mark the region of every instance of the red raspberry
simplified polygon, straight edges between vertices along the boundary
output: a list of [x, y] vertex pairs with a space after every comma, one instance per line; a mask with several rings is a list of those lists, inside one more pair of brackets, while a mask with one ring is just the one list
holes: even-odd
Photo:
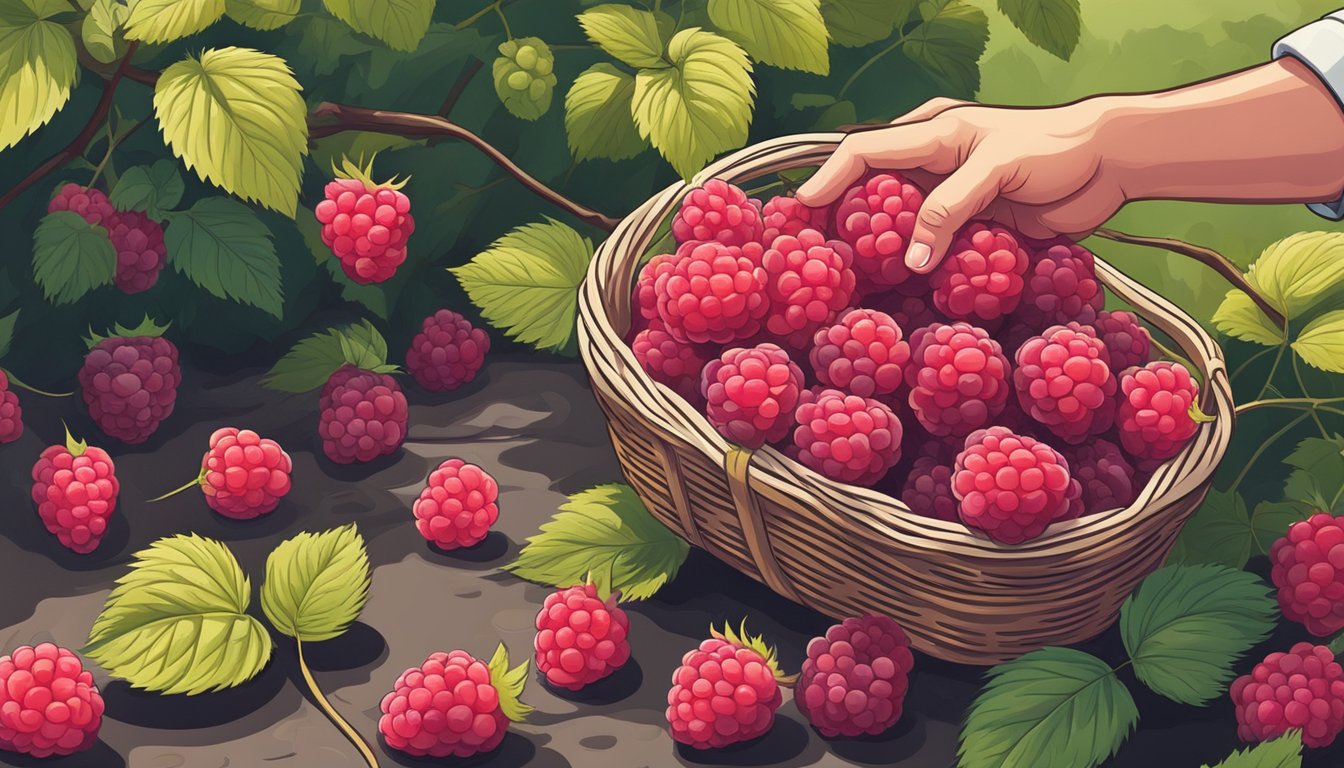
[[1104, 290], [1096, 277], [1094, 255], [1087, 249], [1073, 242], [1056, 241], [1040, 244], [1031, 259], [1014, 319], [1020, 325], [1035, 329], [1074, 322], [1092, 324], [1105, 303]]
[[1287, 653], [1272, 652], [1248, 674], [1237, 678], [1230, 687], [1230, 695], [1235, 708], [1239, 737], [1247, 742], [1272, 740], [1290, 730], [1301, 730], [1303, 743], [1310, 748], [1327, 748], [1344, 729], [1344, 671], [1327, 646], [1302, 642], [1294, 645]]
[[912, 511], [920, 515], [949, 522], [959, 522], [957, 511], [958, 503], [952, 491], [951, 482], [953, 470], [951, 465], [931, 456], [922, 456], [916, 460], [908, 475], [900, 497]]
[[173, 411], [181, 378], [177, 347], [162, 336], [121, 336], [100, 340], [88, 352], [78, 376], [84, 401], [92, 418], [107, 435], [128, 444], [139, 444], [149, 438]]
[[716, 242], [725, 246], [742, 246], [761, 239], [762, 225], [758, 202], [748, 198], [745, 192], [734, 185], [718, 179], [711, 179], [702, 186], [689, 190], [671, 224], [672, 232], [678, 243], [701, 242]]
[[951, 318], [981, 322], [994, 321], [1014, 311], [1020, 303], [1029, 257], [1012, 232], [1000, 227], [990, 227], [975, 222], [961, 232], [948, 255], [931, 277], [934, 303], [938, 311]]
[[794, 235], [781, 235], [763, 252], [762, 263], [766, 273], [766, 291], [771, 304], [765, 320], [765, 331], [797, 349], [806, 349], [818, 328], [834, 320], [839, 312], [849, 306], [854, 296], [855, 277], [850, 265], [852, 258], [849, 246], [839, 241], [827, 241], [819, 231], [808, 229]]
[[889, 407], [876, 400], [848, 394], [834, 389], [825, 389], [814, 395], [809, 393], [798, 406], [795, 416], [798, 425], [792, 437], [799, 461], [810, 468], [834, 480], [859, 485], [870, 485], [883, 477], [899, 459], [903, 429], [899, 420]]
[[1271, 578], [1278, 591], [1278, 599], [1283, 615], [1290, 620], [1303, 624], [1311, 634], [1323, 637], [1332, 635], [1344, 628], [1344, 516], [1335, 517], [1319, 511], [1307, 520], [1293, 523], [1283, 537], [1274, 542], [1269, 554], [1272, 565]]
[[669, 254], [659, 254], [652, 257], [641, 269], [638, 276], [634, 293], [634, 304], [640, 315], [645, 321], [651, 321], [659, 318], [659, 299], [656, 287], [658, 277], [665, 272], [670, 273], [674, 263], [694, 246], [679, 248], [676, 256]]
[[344, 365], [330, 376], [321, 393], [319, 403], [319, 434], [323, 442], [324, 453], [334, 462], [341, 464], [369, 462], [380, 456], [393, 454], [406, 439], [408, 404], [400, 385], [392, 376], [361, 369], [352, 365]]
[[110, 229], [111, 223], [117, 216], [116, 211], [105, 193], [98, 189], [88, 188], [76, 183], [67, 183], [60, 187], [55, 195], [49, 202], [48, 213], [60, 211], [72, 211], [84, 218], [87, 223]]
[[1135, 500], [1139, 489], [1134, 468], [1119, 447], [1110, 441], [1095, 437], [1078, 446], [1065, 446], [1062, 452], [1066, 459], [1073, 479], [1080, 483], [1083, 514], [1092, 514], [1126, 508]]
[[1063, 457], [1049, 446], [1030, 437], [1018, 435], [1003, 427], [992, 427], [967, 436], [964, 450], [957, 456], [952, 479], [953, 492], [959, 503], [959, 517], [968, 527], [982, 531], [991, 539], [1008, 544], [1017, 544], [1040, 536], [1050, 523], [1072, 517], [1080, 510], [1076, 503], [1078, 488], [1071, 480], [1067, 464]]
[[483, 541], [498, 518], [498, 484], [493, 477], [478, 466], [453, 457], [444, 461], [431, 473], [413, 508], [417, 528], [425, 539], [442, 549], [447, 550], [473, 546]]
[[626, 612], [617, 605], [617, 595], [613, 594], [604, 599], [599, 599], [595, 585], [587, 584], [561, 589], [548, 595], [535, 620], [537, 632], [534, 643], [536, 667], [551, 685], [576, 691], [611, 674], [623, 666], [630, 659], [629, 620]]
[[712, 637], [684, 655], [681, 664], [673, 673], [672, 686], [668, 693], [666, 714], [673, 740], [697, 749], [719, 748], [761, 737], [773, 726], [775, 712], [782, 702], [781, 686], [792, 682], [780, 673], [773, 648], [768, 648], [760, 637], [751, 637], [728, 628], [723, 632], [712, 630]]
[[918, 211], [924, 199], [921, 191], [902, 177], [893, 173], [882, 173], [870, 177], [865, 182], [846, 191], [835, 207], [836, 234], [854, 249], [854, 268], [860, 279], [876, 286], [892, 286], [903, 282], [912, 275], [905, 265], [904, 254], [914, 228]]
[[494, 750], [502, 742], [511, 721], [518, 721], [532, 709], [518, 700], [526, 679], [526, 663], [513, 670], [508, 669], [508, 654], [501, 644], [488, 664], [461, 650], [432, 653], [421, 666], [409, 668], [399, 676], [392, 691], [382, 697], [379, 730], [389, 747], [417, 757], [468, 757]]
[[214, 431], [202, 461], [201, 487], [208, 505], [220, 514], [233, 519], [247, 520], [271, 513], [291, 488], [292, 460], [275, 440], [260, 437], [255, 431], [228, 427]]
[[783, 439], [788, 433], [803, 384], [803, 372], [783, 349], [773, 343], [763, 343], [751, 348], [732, 348], [724, 351], [718, 359], [710, 361], [703, 370], [701, 390], [708, 403], [706, 413], [710, 422], [720, 434], [733, 443], [752, 449]]
[[661, 320], [649, 320], [649, 326], [637, 334], [631, 344], [635, 357], [645, 371], [655, 380], [667, 386], [689, 402], [698, 404], [702, 399], [700, 388], [701, 374], [706, 365], [706, 360], [698, 347], [678, 340], [668, 332]]
[[155, 285], [166, 262], [167, 257], [162, 225], [138, 211], [128, 211], [116, 215], [107, 225], [109, 237], [116, 252], [116, 269], [114, 282], [117, 288], [127, 294], [142, 292]]
[[1199, 427], [1190, 414], [1191, 405], [1198, 402], [1199, 388], [1187, 369], [1178, 362], [1158, 361], [1125, 370], [1120, 379], [1121, 400], [1116, 418], [1121, 445], [1137, 460], [1140, 469], [1148, 469], [1177, 454], [1194, 435]]
[[763, 224], [762, 244], [769, 245], [782, 235], [798, 236], [803, 230], [815, 230], [825, 235], [830, 224], [832, 216], [831, 207], [815, 208], [804, 205], [793, 197], [777, 196], [767, 201], [762, 208], [761, 213]]
[[447, 309], [441, 309], [422, 321], [422, 331], [414, 337], [406, 354], [407, 369], [422, 387], [431, 391], [452, 391], [473, 380], [484, 363], [484, 359], [490, 348], [490, 339], [484, 330], [475, 327], [462, 315]]
[[937, 436], [963, 436], [989, 425], [1004, 408], [1009, 394], [1009, 364], [999, 344], [982, 329], [963, 322], [948, 324], [936, 324], [915, 330], [909, 339], [912, 350], [911, 361], [906, 368], [906, 380], [911, 389], [908, 400], [916, 417], [926, 430]]
[[69, 755], [89, 749], [96, 743], [104, 711], [104, 701], [90, 673], [75, 653], [48, 642], [32, 646], [20, 646], [11, 653], [0, 658], [0, 749], [39, 758]]
[[1077, 444], [1110, 428], [1114, 421], [1116, 381], [1107, 363], [1106, 349], [1091, 327], [1070, 323], [1066, 326], [1054, 326], [1024, 342], [1017, 350], [1013, 380], [1020, 406], [1036, 421], [1044, 425], [1066, 442]]
[[19, 439], [23, 433], [22, 411], [17, 394], [10, 387], [9, 378], [4, 370], [0, 368], [0, 444], [10, 443]]
[[741, 247], [709, 242], [682, 249], [669, 268], [660, 268], [655, 285], [660, 315], [670, 333], [679, 338], [696, 343], [712, 342], [724, 344], [758, 335], [770, 306], [766, 288], [767, 274], [762, 265], [764, 248], [754, 241]]
[[840, 316], [835, 323], [816, 332], [808, 361], [822, 384], [862, 397], [881, 397], [894, 393], [904, 382], [904, 369], [910, 358], [910, 347], [896, 321], [884, 312], [868, 309], [851, 309]]
[[98, 547], [107, 529], [109, 519], [115, 510], [119, 489], [113, 461], [103, 449], [75, 440], [67, 433], [66, 445], [52, 445], [44, 450], [33, 467], [31, 496], [37, 507], [37, 511], [48, 531], [56, 536], [62, 545], [79, 554], [88, 554]]
[[795, 693], [795, 699], [800, 710], [824, 738], [876, 735], [892, 727], [901, 717], [913, 658], [906, 635], [895, 621], [883, 615], [870, 615], [858, 618], [849, 618], [829, 628], [823, 636], [810, 640]]
[[357, 284], [380, 283], [390, 278], [407, 256], [407, 240], [414, 230], [414, 220], [410, 213], [410, 200], [400, 189], [404, 182], [374, 183], [370, 177], [370, 167], [359, 168], [345, 159], [340, 175], [325, 186], [325, 199], [315, 206], [315, 217], [322, 226], [321, 239], [339, 259], [344, 273]]
[[1126, 311], [1100, 311], [1093, 325], [1109, 353], [1111, 371], [1123, 371], [1130, 367], [1146, 365], [1151, 359], [1152, 351], [1151, 337], [1147, 329], [1142, 326], [1135, 315]]

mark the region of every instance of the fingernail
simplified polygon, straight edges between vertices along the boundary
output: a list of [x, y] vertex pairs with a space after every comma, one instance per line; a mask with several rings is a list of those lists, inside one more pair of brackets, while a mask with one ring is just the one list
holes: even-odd
[[910, 269], [918, 271], [926, 267], [930, 261], [932, 256], [932, 250], [929, 245], [921, 242], [915, 242], [909, 248], [906, 255], [906, 264]]

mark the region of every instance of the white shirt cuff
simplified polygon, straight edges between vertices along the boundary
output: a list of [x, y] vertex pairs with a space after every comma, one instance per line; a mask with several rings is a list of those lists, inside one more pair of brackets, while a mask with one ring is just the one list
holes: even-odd
[[[1311, 69], [1330, 90], [1344, 109], [1344, 9], [1328, 15], [1288, 34], [1274, 44], [1272, 54], [1275, 59], [1290, 56], [1300, 61]], [[1332, 202], [1308, 204], [1309, 209], [1321, 216], [1333, 220], [1344, 220], [1344, 195]]]

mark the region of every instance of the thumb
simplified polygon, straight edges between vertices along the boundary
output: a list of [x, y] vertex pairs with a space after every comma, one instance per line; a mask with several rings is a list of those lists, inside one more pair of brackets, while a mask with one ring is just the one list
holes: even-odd
[[919, 211], [906, 254], [906, 264], [914, 273], [925, 274], [931, 272], [942, 261], [953, 242], [957, 232], [972, 218], [986, 209], [1000, 191], [1002, 175], [997, 168], [975, 162], [972, 158], [941, 182], [929, 193]]

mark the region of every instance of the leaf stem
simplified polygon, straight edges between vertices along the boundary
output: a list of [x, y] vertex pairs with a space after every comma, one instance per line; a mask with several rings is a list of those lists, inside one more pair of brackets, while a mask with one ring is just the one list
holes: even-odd
[[1266, 347], [1253, 355], [1236, 368], [1231, 374], [1230, 379], [1234, 381], [1241, 374], [1252, 364], [1264, 356], [1276, 350], [1271, 347]]
[[1268, 375], [1264, 384], [1257, 395], [1256, 399], [1262, 398], [1271, 387], [1284, 353], [1288, 346], [1286, 343], [1280, 345]]
[[324, 713], [337, 727], [360, 753], [369, 768], [378, 768], [379, 763], [369, 744], [354, 728], [347, 720], [343, 718], [328, 700], [318, 686], [306, 662], [303, 651], [303, 641], [296, 638], [297, 654], [300, 671], [312, 695]]
[[[1299, 362], [1299, 357], [1295, 351], [1291, 351], [1291, 364], [1297, 384], [1302, 395], [1311, 398], [1311, 396], [1304, 382], [1304, 378], [1301, 372]], [[1311, 416], [1315, 422], [1323, 438], [1329, 438], [1329, 434], [1324, 424], [1317, 413], [1314, 407], [1310, 412]]]
[[499, 5], [500, 0], [496, 0], [482, 8], [477, 12], [455, 25], [453, 29], [460, 30], [469, 27], [489, 13]]
[[73, 392], [57, 393], [49, 392], [39, 389], [28, 384], [21, 380], [8, 369], [0, 368], [0, 372], [4, 373], [12, 384], [21, 388], [39, 395], [53, 398], [68, 397], [72, 396]]
[[841, 100], [864, 72], [873, 66], [881, 59], [901, 46], [906, 40], [907, 35], [903, 33], [887, 47], [873, 55], [857, 68], [842, 86], [836, 96], [837, 100]]
[[1260, 445], [1245, 464], [1232, 483], [1226, 490], [1230, 492], [1235, 491], [1247, 477], [1252, 467], [1263, 455], [1269, 446], [1281, 438], [1308, 417], [1304, 412], [1286, 424], [1267, 439]]
[[500, 20], [507, 39], [512, 41], [513, 37], [507, 18], [502, 9], [501, 2], [495, 2], [493, 6], [495, 12], [498, 16]]
[[1321, 398], [1305, 397], [1296, 397], [1294, 398], [1276, 398], [1255, 400], [1238, 405], [1235, 410], [1238, 415], [1261, 408], [1276, 407], [1302, 409], [1309, 413], [1325, 405], [1333, 403], [1344, 403], [1344, 397]]

